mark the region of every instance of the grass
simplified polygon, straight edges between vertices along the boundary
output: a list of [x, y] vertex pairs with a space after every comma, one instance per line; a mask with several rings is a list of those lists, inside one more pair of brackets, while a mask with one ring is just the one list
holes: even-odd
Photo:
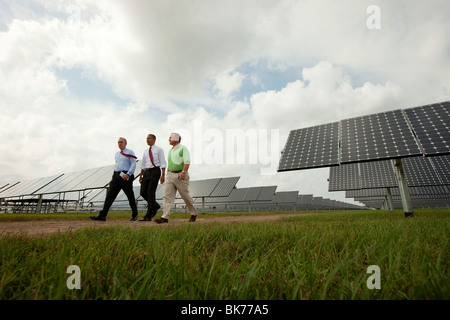
[[[400, 211], [394, 213], [379, 211], [331, 212], [322, 214], [284, 218], [279, 222], [186, 224], [175, 227], [134, 228], [121, 226], [81, 229], [69, 234], [60, 234], [43, 237], [29, 237], [22, 235], [0, 235], [0, 299], [190, 299], [194, 300], [251, 299], [308, 299], [312, 300], [333, 299], [374, 299], [389, 300], [450, 299], [449, 258], [450, 210], [416, 210], [414, 218], [406, 219]], [[69, 290], [65, 284], [69, 275], [65, 271], [70, 264], [81, 268], [81, 290]], [[369, 276], [366, 269], [371, 265], [379, 265], [381, 289], [368, 290], [366, 283]]]

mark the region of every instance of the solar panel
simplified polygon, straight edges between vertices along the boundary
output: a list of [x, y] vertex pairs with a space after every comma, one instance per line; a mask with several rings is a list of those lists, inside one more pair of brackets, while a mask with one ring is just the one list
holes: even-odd
[[228, 202], [242, 202], [242, 200], [244, 197], [246, 193], [248, 188], [241, 188], [237, 189], [233, 189], [228, 198], [227, 199]]
[[[102, 167], [95, 169], [88, 175], [82, 180], [77, 184], [72, 186], [70, 190], [78, 190], [93, 189], [106, 187], [111, 180], [113, 174], [114, 168], [114, 165]], [[136, 171], [141, 170], [136, 167], [134, 176], [136, 176]]]
[[290, 203], [296, 203], [298, 196], [298, 191], [286, 191], [285, 194], [285, 202]]
[[330, 173], [328, 181], [329, 181], [329, 191], [336, 191], [357, 189], [361, 189], [360, 183], [361, 179], [360, 178], [359, 167], [359, 163], [353, 163], [349, 164], [342, 164], [344, 165], [330, 167]]
[[[386, 188], [388, 187], [393, 188], [398, 187], [398, 182], [394, 172], [392, 160], [382, 160], [376, 161], [347, 164], [330, 168], [329, 191], [337, 191], [363, 189]], [[449, 181], [450, 156], [424, 157], [418, 157], [404, 158], [402, 161], [407, 182], [409, 187], [420, 186], [437, 186], [445, 184], [443, 181]], [[439, 172], [434, 167], [442, 167]], [[440, 179], [440, 175], [444, 175], [444, 179]], [[434, 162], [440, 165], [434, 166]]]
[[282, 192], [278, 192], [276, 193], [274, 198], [273, 198], [272, 202], [280, 204], [285, 203], [297, 203], [298, 191], [284, 191]]
[[443, 102], [445, 103], [440, 103], [408, 109], [404, 110], [407, 117], [426, 155], [449, 154], [450, 152], [450, 102]]
[[376, 188], [372, 189], [368, 189], [352, 190], [347, 190], [345, 193], [346, 198], [357, 198], [378, 197], [382, 197], [386, 196], [387, 192], [386, 188]]
[[274, 198], [277, 187], [278, 186], [265, 186], [264, 188], [263, 186], [257, 200], [260, 201], [270, 201]]
[[62, 176], [62, 174], [58, 174], [52, 176], [41, 178], [25, 181], [17, 184], [1, 193], [1, 197], [7, 198], [12, 197], [18, 197], [27, 195], [31, 195], [38, 191], [55, 180]]
[[335, 122], [329, 124], [311, 127], [303, 129], [291, 130], [282, 155], [280, 159], [278, 171], [285, 171], [328, 166], [337, 165], [339, 160], [339, 123]]
[[436, 172], [439, 177], [440, 181], [445, 185], [449, 185], [450, 183], [450, 156], [436, 156], [438, 157], [433, 157], [429, 158], [434, 167]]
[[209, 197], [220, 181], [220, 178], [213, 178], [215, 179], [198, 180], [189, 182], [189, 192], [191, 196], [191, 197], [195, 198], [202, 197]]
[[384, 159], [404, 157], [418, 155], [422, 154], [406, 121], [401, 110], [386, 112], [365, 116], [350, 119], [342, 120], [342, 130], [341, 163], [358, 162], [380, 159]]
[[409, 186], [416, 186], [437, 185], [441, 185], [439, 178], [432, 164], [428, 158], [422, 157], [416, 157], [412, 158], [403, 159], [403, 165], [407, 181]]
[[[376, 188], [374, 189], [348, 190], [345, 193], [346, 198], [360, 198], [379, 197], [383, 197], [387, 195], [387, 188]], [[443, 195], [448, 194], [448, 188], [445, 186], [424, 186], [422, 187], [409, 187], [409, 191], [411, 196], [420, 195]], [[398, 188], [390, 188], [392, 196], [399, 196], [400, 193]]]
[[369, 189], [381, 187], [397, 187], [398, 183], [395, 174], [393, 170], [393, 165], [392, 161], [388, 160], [382, 161], [377, 161], [361, 163], [360, 162], [361, 183], [361, 188], [367, 188]]
[[312, 201], [313, 195], [299, 195], [297, 199], [297, 204], [310, 205]]
[[249, 187], [251, 188], [247, 188], [247, 191], [244, 196], [242, 200], [243, 201], [255, 201], [257, 200], [262, 188], [263, 187]]
[[219, 183], [213, 191], [210, 196], [211, 197], [225, 197], [229, 196], [232, 191], [235, 187], [240, 177], [230, 177], [228, 178], [222, 178]]

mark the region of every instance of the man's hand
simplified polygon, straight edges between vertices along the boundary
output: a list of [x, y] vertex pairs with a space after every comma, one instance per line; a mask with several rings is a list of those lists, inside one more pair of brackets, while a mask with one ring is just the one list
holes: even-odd
[[122, 177], [122, 179], [126, 181], [127, 179], [128, 181], [129, 176], [126, 174], [125, 173]]

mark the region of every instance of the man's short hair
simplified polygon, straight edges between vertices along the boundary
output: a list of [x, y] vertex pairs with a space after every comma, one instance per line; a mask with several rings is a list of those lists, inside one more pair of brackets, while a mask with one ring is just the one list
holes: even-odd
[[181, 142], [181, 138], [180, 134], [174, 132], [170, 135], [172, 135], [172, 139], [173, 141], [177, 141]]
[[127, 142], [126, 138], [122, 137], [119, 137], [119, 140], [122, 139], [124, 140], [125, 144], [127, 144]]

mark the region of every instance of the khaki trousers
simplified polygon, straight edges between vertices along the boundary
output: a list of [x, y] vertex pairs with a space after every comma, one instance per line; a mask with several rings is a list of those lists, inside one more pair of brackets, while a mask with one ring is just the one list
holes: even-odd
[[191, 215], [197, 216], [197, 211], [193, 204], [193, 200], [189, 193], [189, 175], [190, 174], [186, 173], [185, 180], [178, 179], [179, 174], [177, 173], [168, 172], [165, 181], [164, 185], [163, 206], [163, 213], [162, 218], [169, 219], [170, 211], [175, 199], [177, 191], [183, 199], [189, 210]]

